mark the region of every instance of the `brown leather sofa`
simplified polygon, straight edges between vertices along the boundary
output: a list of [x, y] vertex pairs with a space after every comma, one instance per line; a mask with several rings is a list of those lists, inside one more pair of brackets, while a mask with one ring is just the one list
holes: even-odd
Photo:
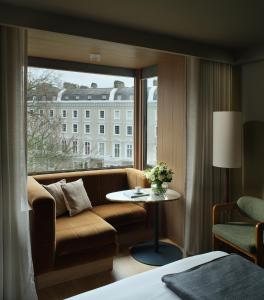
[[[143, 187], [147, 186], [147, 182], [141, 171], [130, 168], [125, 169], [117, 169], [62, 173], [49, 174], [29, 176], [28, 181], [28, 196], [29, 202], [32, 208], [32, 220], [31, 224], [32, 236], [32, 250], [35, 273], [36, 275], [77, 265], [106, 258], [113, 258], [117, 251], [118, 233], [125, 232], [146, 227], [146, 218], [147, 216], [145, 208], [133, 203], [113, 203], [106, 200], [106, 194], [115, 191], [133, 188], [138, 185]], [[56, 218], [54, 197], [40, 184], [48, 184], [56, 182], [64, 178], [69, 182], [82, 178], [87, 193], [93, 206], [92, 210], [86, 210], [72, 217], [65, 215]]]

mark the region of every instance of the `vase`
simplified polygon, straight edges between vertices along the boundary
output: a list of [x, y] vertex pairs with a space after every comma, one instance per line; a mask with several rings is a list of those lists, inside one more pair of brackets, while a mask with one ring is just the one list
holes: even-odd
[[166, 182], [162, 182], [164, 183], [158, 183], [160, 184], [154, 183], [152, 183], [151, 186], [151, 190], [154, 195], [161, 196], [166, 194], [168, 187], [168, 183]]

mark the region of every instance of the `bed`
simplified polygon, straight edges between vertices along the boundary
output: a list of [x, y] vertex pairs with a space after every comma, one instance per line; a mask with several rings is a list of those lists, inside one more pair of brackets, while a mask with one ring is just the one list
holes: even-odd
[[166, 286], [161, 280], [162, 276], [168, 274], [181, 272], [190, 269], [194, 267], [227, 255], [227, 253], [219, 251], [216, 251], [207, 253], [182, 259], [159, 268], [135, 275], [94, 290], [89, 291], [70, 298], [72, 300], [99, 300], [103, 299], [112, 300], [161, 300], [176, 300], [181, 299], [170, 290]]

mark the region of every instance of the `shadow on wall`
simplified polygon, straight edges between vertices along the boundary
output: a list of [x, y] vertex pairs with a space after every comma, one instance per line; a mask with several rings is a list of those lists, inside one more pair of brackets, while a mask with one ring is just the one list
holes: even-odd
[[249, 121], [244, 124], [244, 155], [243, 178], [244, 194], [258, 197], [264, 199], [264, 121]]

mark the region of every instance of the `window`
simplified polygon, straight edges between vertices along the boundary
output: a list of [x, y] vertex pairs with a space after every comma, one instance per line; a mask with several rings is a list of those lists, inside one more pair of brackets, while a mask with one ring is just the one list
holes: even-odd
[[90, 119], [90, 110], [85, 110], [85, 117], [86, 119]]
[[49, 115], [52, 119], [54, 116], [54, 110], [50, 110], [49, 113]]
[[120, 144], [114, 144], [114, 156], [115, 158], [119, 158], [120, 156]]
[[127, 144], [126, 150], [126, 154], [127, 158], [132, 158], [133, 156], [133, 149], [132, 151], [133, 147], [132, 144]]
[[101, 124], [99, 126], [99, 134], [104, 134], [105, 132], [105, 126]]
[[[114, 75], [95, 74], [84, 72], [76, 72], [44, 68], [29, 67], [27, 105], [27, 151], [27, 165], [29, 173], [38, 173], [69, 170], [80, 169], [105, 168], [132, 165], [134, 156], [128, 158], [127, 144], [131, 144], [134, 153], [134, 139], [126, 134], [128, 124], [132, 126], [132, 134], [134, 134], [133, 122], [134, 104], [134, 77]], [[115, 91], [116, 82], [120, 82], [121, 89]], [[33, 86], [37, 86], [35, 90], [29, 89]], [[130, 117], [126, 120], [127, 110]], [[117, 94], [122, 101], [117, 101]], [[44, 76], [48, 73], [53, 76]], [[79, 86], [83, 89], [81, 94]], [[34, 95], [36, 101], [32, 101]], [[46, 101], [42, 101], [47, 96]]]
[[73, 133], [78, 133], [78, 124], [74, 123], [73, 126]]
[[158, 77], [148, 78], [143, 80], [144, 88], [147, 92], [144, 100], [146, 104], [146, 112], [147, 118], [145, 142], [146, 152], [145, 162], [147, 166], [154, 166], [157, 162], [157, 133], [158, 128], [157, 119], [157, 112], [158, 90], [157, 92], [158, 86]]
[[30, 109], [29, 112], [30, 115], [33, 115], [34, 111], [33, 109]]
[[47, 96], [45, 95], [42, 96], [42, 101], [46, 101], [47, 100]]
[[133, 126], [132, 125], [128, 125], [127, 128], [127, 136], [132, 136], [133, 134]]
[[120, 135], [120, 125], [114, 125], [114, 134], [116, 135]]
[[32, 98], [33, 101], [36, 101], [37, 100], [37, 96], [34, 95]]
[[66, 118], [67, 116], [67, 111], [66, 110], [62, 110], [62, 118]]
[[78, 116], [78, 111], [77, 110], [73, 110], [73, 118], [77, 118]]
[[90, 144], [91, 143], [86, 141], [84, 144], [84, 154], [86, 155], [90, 155], [91, 149], [90, 145], [91, 146]]
[[102, 142], [101, 141], [98, 145], [98, 151], [100, 156], [104, 156], [105, 154], [105, 144]]
[[117, 100], [122, 100], [122, 95], [117, 95]]
[[62, 124], [62, 132], [65, 133], [67, 132], [67, 124]]
[[133, 118], [133, 111], [132, 110], [128, 110], [126, 113], [126, 119], [128, 120], [132, 120]]
[[114, 118], [115, 120], [119, 120], [120, 118], [120, 110], [115, 110], [114, 113]]
[[86, 134], [90, 134], [90, 124], [85, 124], [85, 132]]
[[105, 119], [105, 111], [104, 110], [100, 110], [99, 113], [99, 119]]
[[73, 153], [77, 153], [78, 151], [78, 144], [77, 140], [74, 140], [73, 143], [72, 151]]

